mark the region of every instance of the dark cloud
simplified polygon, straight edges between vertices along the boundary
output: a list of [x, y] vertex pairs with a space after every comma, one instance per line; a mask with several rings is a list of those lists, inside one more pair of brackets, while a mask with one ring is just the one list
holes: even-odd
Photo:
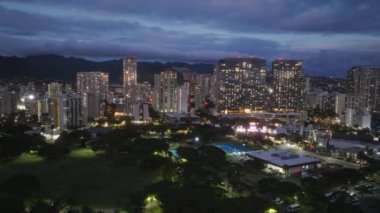
[[108, 1], [96, 0], [83, 0], [79, 1], [75, 0], [56, 1], [44, 0], [19, 0], [11, 2], [22, 2], [30, 4], [39, 4], [57, 7], [61, 6], [76, 11], [91, 11], [98, 13], [116, 15], [133, 15], [151, 20], [160, 21], [172, 21], [188, 23], [198, 23], [207, 26], [213, 26], [222, 29], [230, 29], [244, 31], [258, 30], [267, 32], [270, 31], [279, 32], [284, 31], [305, 32], [340, 33], [351, 32], [376, 33], [380, 31], [380, 1], [376, 0], [310, 0], [306, 1], [292, 0], [200, 0], [184, 1], [162, 0], [158, 1], [150, 0], [112, 0]]
[[310, 0], [306, 1], [292, 0], [199, 0], [185, 1], [161, 0], [157, 1], [149, 0], [68, 0], [62, 1], [40, 0], [28, 0], [8, 1], [0, 0], [0, 55], [24, 55], [50, 53], [95, 58], [113, 58], [131, 54], [147, 60], [182, 60], [191, 62], [200, 61], [215, 61], [221, 57], [241, 55], [262, 57], [269, 61], [278, 57], [295, 58], [304, 59], [307, 72], [312, 73], [343, 75], [349, 67], [356, 65], [379, 65], [380, 51], [380, 0]]

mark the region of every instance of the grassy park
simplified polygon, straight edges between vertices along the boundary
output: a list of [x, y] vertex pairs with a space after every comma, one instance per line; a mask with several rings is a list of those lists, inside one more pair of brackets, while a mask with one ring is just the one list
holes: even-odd
[[44, 198], [71, 200], [72, 204], [88, 205], [100, 207], [112, 207], [119, 206], [128, 195], [141, 189], [147, 184], [160, 180], [161, 176], [160, 171], [147, 171], [131, 166], [116, 166], [101, 153], [94, 153], [91, 149], [81, 148], [73, 151], [62, 159], [52, 160], [45, 159], [36, 155], [23, 153], [19, 158], [12, 161], [0, 163], [0, 181], [18, 173], [25, 173], [37, 176], [41, 183], [40, 195]]

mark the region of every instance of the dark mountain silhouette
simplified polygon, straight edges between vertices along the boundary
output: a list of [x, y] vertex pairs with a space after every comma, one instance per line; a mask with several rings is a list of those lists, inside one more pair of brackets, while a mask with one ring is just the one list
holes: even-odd
[[[25, 58], [15, 57], [8, 57], [0, 56], [0, 78], [33, 77], [39, 79], [52, 79], [68, 81], [75, 81], [76, 72], [87, 71], [105, 71], [109, 73], [111, 82], [121, 82], [122, 76], [122, 61], [121, 59], [98, 62], [72, 57], [65, 57], [57, 55], [41, 55], [37, 56], [30, 56]], [[148, 81], [153, 83], [154, 75], [167, 68], [178, 67], [183, 67], [199, 73], [212, 73], [214, 65], [212, 64], [190, 64], [179, 62], [169, 62], [165, 63], [157, 62], [138, 62], [138, 82]]]

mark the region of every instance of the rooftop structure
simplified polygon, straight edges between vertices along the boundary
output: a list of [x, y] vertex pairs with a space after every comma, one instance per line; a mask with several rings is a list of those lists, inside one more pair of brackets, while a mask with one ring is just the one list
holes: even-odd
[[256, 151], [248, 153], [248, 156], [257, 159], [264, 161], [267, 163], [283, 168], [286, 167], [290, 167], [288, 168], [302, 166], [312, 164], [316, 164], [320, 162], [320, 160], [312, 157], [301, 155], [299, 155], [295, 153], [283, 150], [271, 150], [267, 151]]

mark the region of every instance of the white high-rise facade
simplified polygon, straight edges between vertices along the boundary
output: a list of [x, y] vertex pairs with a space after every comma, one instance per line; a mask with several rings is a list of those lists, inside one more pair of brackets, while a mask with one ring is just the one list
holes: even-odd
[[78, 72], [77, 75], [77, 91], [83, 98], [83, 109], [85, 120], [92, 119], [98, 119], [100, 115], [100, 104], [104, 102], [108, 98], [109, 88], [109, 74], [105, 72]]
[[125, 101], [126, 106], [125, 110], [127, 115], [132, 115], [133, 111], [132, 112], [134, 103], [135, 104], [137, 97], [137, 93], [136, 89], [137, 83], [137, 59], [134, 57], [127, 57], [123, 59], [123, 82]]
[[158, 102], [158, 107], [160, 112], [177, 112], [177, 73], [171, 70], [167, 70], [160, 73], [160, 84]]

